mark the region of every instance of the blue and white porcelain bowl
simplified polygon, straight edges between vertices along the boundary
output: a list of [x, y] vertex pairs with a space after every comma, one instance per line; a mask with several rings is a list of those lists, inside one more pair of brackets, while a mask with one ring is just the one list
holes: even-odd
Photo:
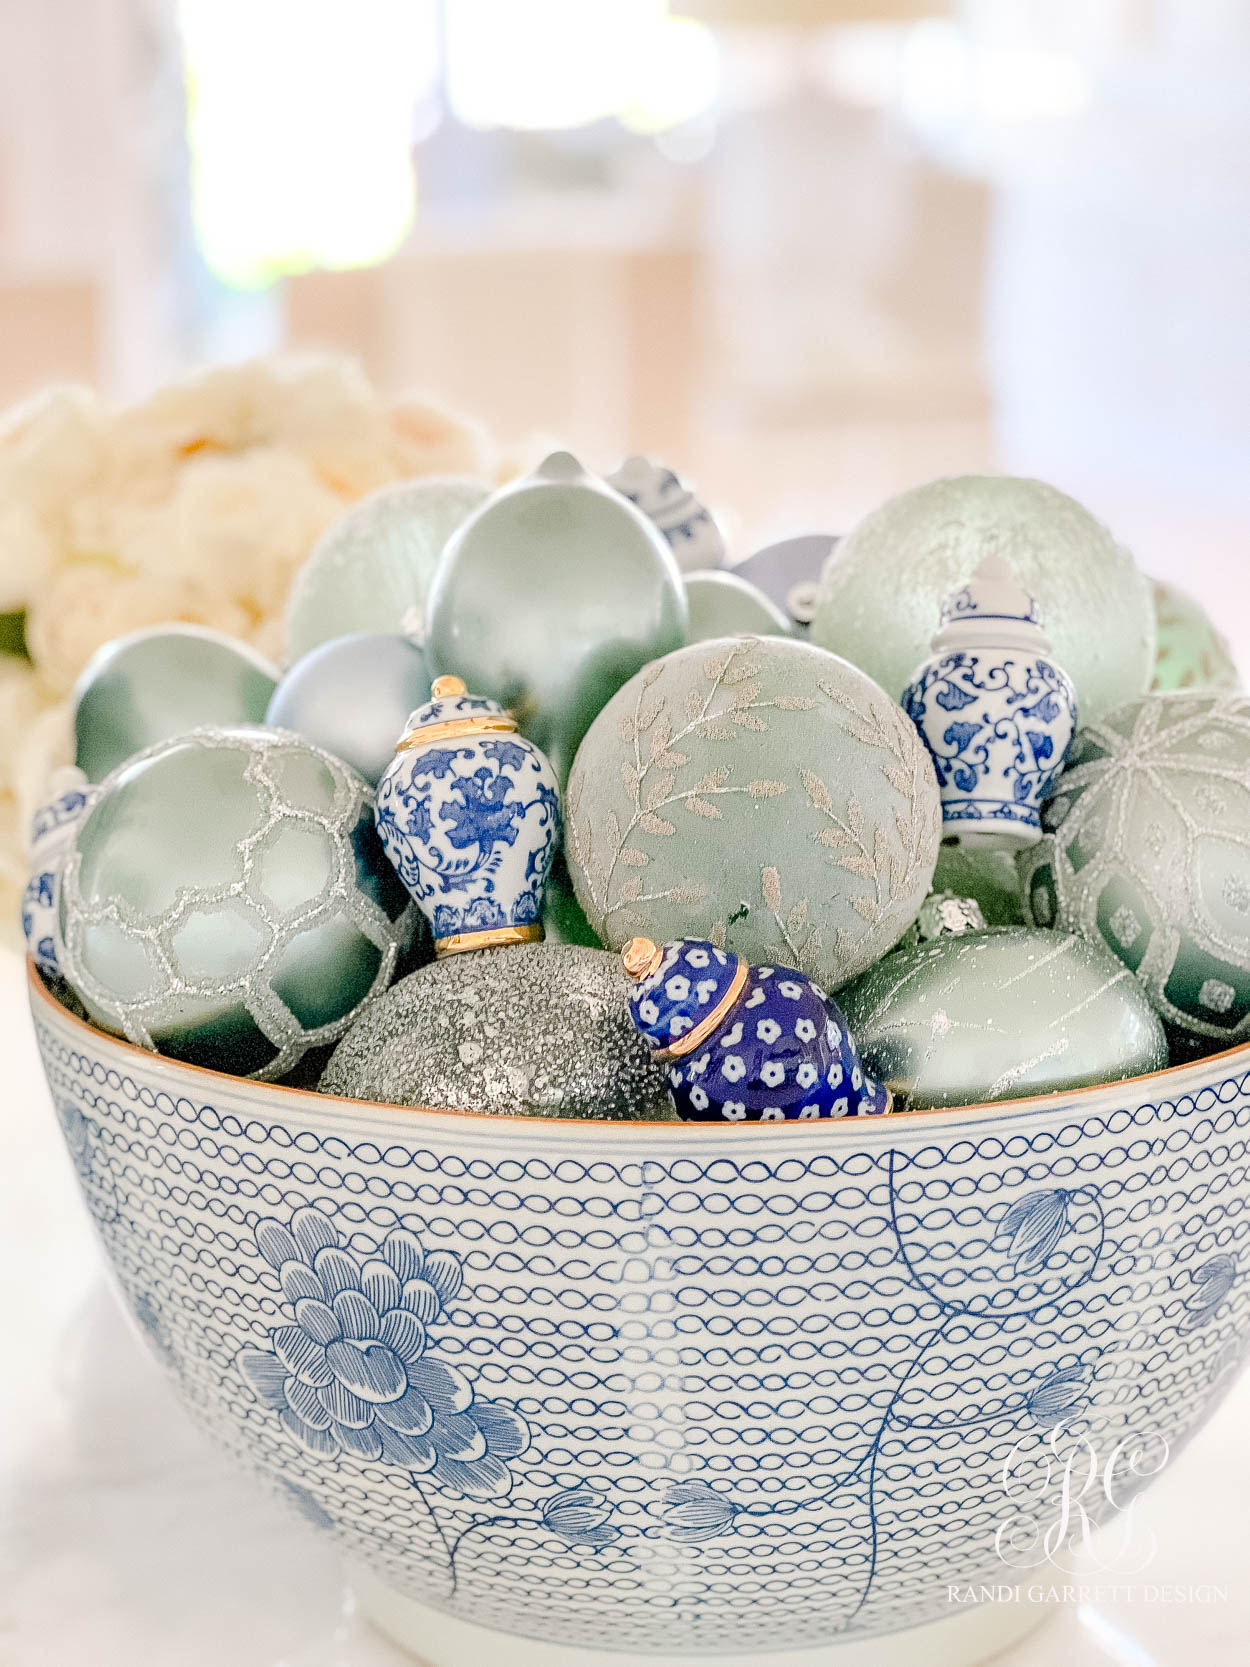
[[[952, 1607], [948, 1588], [1022, 1580], [1017, 1550], [1048, 1528], [1063, 1451], [1081, 1442], [1105, 1468], [1152, 1447], [1174, 1453], [1212, 1411], [1241, 1365], [1250, 1328], [1250, 1046], [1127, 1083], [987, 1107], [782, 1125], [610, 1124], [486, 1117], [374, 1106], [230, 1078], [154, 1056], [91, 1029], [55, 1003], [31, 969], [32, 1008], [48, 1082], [87, 1201], [125, 1301], [196, 1420], [337, 1544], [365, 1610], [435, 1667], [558, 1667], [705, 1656], [726, 1663], [964, 1663], [981, 1659], [1046, 1612], [1039, 1604]], [[1144, 1484], [1146, 1467], [1086, 1501], [1095, 1521]]]

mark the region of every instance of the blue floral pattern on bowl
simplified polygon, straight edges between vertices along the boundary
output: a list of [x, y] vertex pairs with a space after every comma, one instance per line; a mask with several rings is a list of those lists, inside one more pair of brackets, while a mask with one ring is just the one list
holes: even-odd
[[[35, 978], [31, 992], [41, 1053], [81, 1186], [117, 1281], [191, 1414], [223, 1445], [332, 1540], [369, 1604], [372, 1589], [457, 1619], [567, 1646], [688, 1656], [813, 1649], [905, 1630], [947, 1617], [946, 1584], [1002, 1582], [1003, 1456], [1046, 1528], [1058, 1514], [1064, 1452], [1087, 1441], [1102, 1459], [1159, 1436], [1177, 1453], [1233, 1383], [1250, 1339], [1250, 1046], [1133, 1082], [989, 1107], [762, 1127], [511, 1120], [369, 1106], [198, 1071], [95, 1032], [56, 1004]], [[424, 1421], [412, 1462], [381, 1430]], [[1090, 1489], [1091, 1527], [1112, 1508]]]
[[544, 888], [562, 829], [556, 776], [543, 753], [518, 734], [496, 702], [465, 694], [440, 696], [413, 713], [398, 752], [379, 783], [375, 815], [378, 832], [390, 862], [432, 925], [436, 946], [456, 936], [525, 927], [539, 936]]
[[1063, 763], [1077, 723], [1076, 695], [1067, 674], [1049, 660], [1036, 602], [1014, 584], [1004, 564], [993, 559], [983, 563], [970, 583], [945, 601], [932, 657], [919, 667], [901, 696], [901, 704], [918, 729], [934, 764], [941, 796], [944, 832], [960, 838], [994, 842], [1010, 849], [1032, 843], [1041, 836], [1040, 806]]
[[33, 817], [30, 834], [31, 873], [21, 901], [21, 926], [29, 954], [44, 973], [53, 978], [60, 978], [60, 956], [58, 924], [60, 873], [77, 829], [96, 794], [83, 772], [71, 767], [58, 772], [60, 790]]

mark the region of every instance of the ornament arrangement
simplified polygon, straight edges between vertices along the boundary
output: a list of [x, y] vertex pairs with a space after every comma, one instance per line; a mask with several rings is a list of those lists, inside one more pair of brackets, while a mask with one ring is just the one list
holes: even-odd
[[287, 606], [285, 671], [216, 630], [154, 626], [102, 647], [75, 691], [75, 767], [54, 781], [35, 825], [23, 923], [33, 961], [51, 986], [95, 1025], [186, 1062], [362, 1101], [503, 1116], [750, 1123], [826, 1120], [999, 1101], [1124, 1079], [1250, 1036], [1250, 703], [1197, 605], [1157, 602], [1144, 578], [1112, 536], [1072, 500], [1035, 481], [971, 478], [931, 483], [884, 504], [841, 541], [822, 534], [771, 545], [732, 567], [715, 518], [668, 465], [638, 456], [601, 478], [563, 451], [498, 491], [464, 480], [412, 480], [365, 497], [325, 534], [296, 578]]

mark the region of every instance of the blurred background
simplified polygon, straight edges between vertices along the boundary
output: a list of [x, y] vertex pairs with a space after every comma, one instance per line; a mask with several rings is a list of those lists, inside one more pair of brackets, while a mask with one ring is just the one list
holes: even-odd
[[842, 529], [889, 492], [941, 473], [993, 469], [1041, 475], [1073, 493], [1112, 524], [1152, 573], [1180, 578], [1211, 605], [1241, 586], [1223, 625], [1250, 653], [1250, 63], [1250, 5], [1233, 0], [207, 0], [0, 0], [0, 407], [54, 378], [80, 378], [132, 398], [185, 368], [278, 348], [326, 347], [355, 355], [384, 391], [424, 388], [483, 420], [506, 442], [538, 432], [568, 441], [600, 469], [641, 448], [681, 468], [726, 522], [734, 560], [773, 536]]

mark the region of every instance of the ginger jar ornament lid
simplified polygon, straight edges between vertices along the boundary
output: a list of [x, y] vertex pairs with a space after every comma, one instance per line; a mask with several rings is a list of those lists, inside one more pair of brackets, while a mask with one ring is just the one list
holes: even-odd
[[1046, 653], [1052, 651], [1037, 601], [1018, 583], [1004, 560], [996, 555], [985, 558], [964, 585], [944, 599], [940, 613], [940, 626], [930, 645], [936, 653], [962, 648], [975, 649], [987, 645]]
[[749, 968], [742, 958], [703, 940], [680, 940], [661, 947], [643, 936], [628, 940], [621, 952], [623, 968], [635, 984], [629, 999], [635, 1026], [660, 1057], [679, 1055], [694, 1049], [724, 1016], [744, 989]]
[[516, 719], [497, 702], [487, 697], [468, 693], [464, 680], [452, 674], [435, 678], [431, 686], [431, 699], [413, 712], [397, 745], [399, 751], [415, 750], [460, 736], [490, 732], [515, 733], [517, 729]]

